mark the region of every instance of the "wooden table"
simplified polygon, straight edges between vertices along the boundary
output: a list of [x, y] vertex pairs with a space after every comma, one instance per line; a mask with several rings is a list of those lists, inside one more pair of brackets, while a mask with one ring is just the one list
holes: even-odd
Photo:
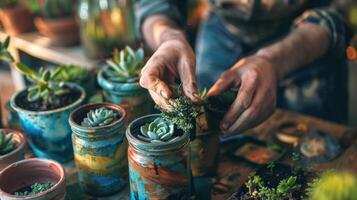
[[[347, 170], [351, 171], [357, 175], [357, 142], [356, 137], [346, 140], [343, 136], [348, 130], [357, 137], [357, 131], [351, 128], [334, 123], [307, 116], [278, 109], [270, 118], [258, 127], [245, 134], [271, 143], [272, 139], [271, 135], [280, 123], [287, 120], [294, 120], [306, 123], [309, 127], [315, 127], [329, 133], [344, 144], [344, 150], [340, 156], [331, 162], [320, 164], [315, 164], [310, 166], [314, 172], [320, 172], [328, 169]], [[253, 166], [243, 161], [233, 161], [223, 155], [221, 155], [217, 176], [212, 179], [210, 178], [201, 178], [196, 182], [209, 182], [214, 181], [212, 188], [208, 185], [200, 186], [199, 191], [202, 191], [203, 195], [210, 192], [213, 200], [227, 199], [233, 193], [239, 189], [247, 179], [249, 174], [254, 170]], [[129, 189], [127, 186], [122, 192], [109, 197], [101, 198], [92, 197], [85, 194], [80, 190], [77, 184], [76, 171], [72, 166], [67, 168], [68, 175], [67, 178], [68, 199], [72, 199], [74, 200], [81, 199], [85, 200], [94, 199], [113, 200], [119, 199], [123, 200], [128, 199]], [[289, 163], [290, 159], [289, 154], [287, 154], [281, 161], [284, 163]], [[222, 184], [226, 187], [222, 190]], [[207, 197], [201, 197], [201, 199], [207, 199]]]

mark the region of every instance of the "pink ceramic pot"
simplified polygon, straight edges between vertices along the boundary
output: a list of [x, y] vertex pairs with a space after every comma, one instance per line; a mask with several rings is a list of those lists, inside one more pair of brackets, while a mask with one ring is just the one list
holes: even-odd
[[23, 134], [15, 130], [7, 129], [1, 129], [3, 130], [5, 134], [13, 133], [13, 140], [14, 140], [16, 144], [16, 148], [12, 151], [4, 155], [0, 156], [0, 171], [9, 165], [13, 163], [24, 159], [25, 148], [26, 144], [26, 140]]
[[[6, 168], [0, 172], [0, 199], [4, 200], [64, 200], [66, 195], [65, 172], [63, 166], [57, 162], [51, 160], [38, 158], [34, 158], [25, 160], [14, 163]], [[18, 196], [12, 194], [22, 188], [27, 187], [35, 183], [43, 183], [48, 181], [53, 182], [54, 186], [46, 191], [39, 193], [35, 195], [23, 196]]]

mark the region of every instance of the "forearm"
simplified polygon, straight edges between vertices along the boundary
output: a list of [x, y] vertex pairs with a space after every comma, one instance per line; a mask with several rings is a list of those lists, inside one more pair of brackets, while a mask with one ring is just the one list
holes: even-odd
[[145, 40], [151, 49], [155, 50], [164, 42], [168, 40], [182, 40], [186, 41], [185, 35], [184, 34], [173, 21], [163, 15], [155, 15], [148, 17], [143, 23], [142, 28], [142, 32]]
[[330, 44], [328, 32], [323, 28], [317, 25], [312, 24], [308, 23], [304, 23], [299, 26], [285, 38], [282, 40], [264, 48], [263, 48], [257, 52], [257, 55], [265, 56], [273, 63], [276, 69], [278, 79], [281, 80], [282, 79], [291, 73], [301, 68], [307, 64], [312, 62], [324, 54], [325, 54], [328, 49]]

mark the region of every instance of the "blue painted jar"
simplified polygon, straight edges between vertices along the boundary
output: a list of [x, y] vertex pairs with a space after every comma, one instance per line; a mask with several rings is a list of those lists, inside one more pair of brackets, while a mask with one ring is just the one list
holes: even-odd
[[[75, 162], [78, 172], [78, 178], [80, 187], [88, 193], [97, 196], [103, 196], [112, 194], [119, 191], [127, 184], [128, 178], [127, 149], [128, 144], [125, 135], [125, 131], [124, 120], [126, 116], [124, 109], [117, 105], [110, 103], [98, 103], [85, 105], [72, 112], [69, 120], [73, 133], [72, 138]], [[108, 125], [97, 127], [85, 127], [80, 125], [86, 115], [91, 110], [102, 107], [113, 110], [119, 114], [120, 118]]]
[[170, 142], [160, 143], [151, 143], [138, 139], [137, 135], [140, 134], [140, 127], [145, 124], [151, 122], [161, 115], [155, 114], [142, 117], [135, 120], [128, 126], [126, 134], [129, 143], [128, 154], [129, 169], [130, 191], [130, 197], [132, 200], [161, 199], [189, 199], [191, 195], [191, 179], [190, 158], [189, 143], [190, 139], [188, 134], [178, 133], [181, 130], [176, 129], [174, 133], [179, 134], [179, 138]]
[[127, 117], [129, 121], [148, 114], [152, 112], [152, 104], [148, 94], [147, 90], [140, 86], [138, 81], [134, 82], [115, 82], [108, 80], [105, 74], [106, 66], [98, 72], [97, 79], [99, 85], [104, 91], [104, 97], [106, 101], [111, 102], [116, 104], [127, 105], [128, 107]]
[[83, 102], [86, 96], [85, 91], [78, 85], [71, 83], [66, 83], [66, 87], [79, 92], [80, 94], [78, 99], [69, 105], [56, 109], [45, 111], [33, 111], [25, 109], [19, 103], [21, 99], [26, 98], [27, 94], [27, 90], [26, 89], [12, 96], [10, 102], [11, 106], [17, 113], [20, 119], [20, 122], [28, 139], [29, 144], [37, 157], [49, 158], [63, 163], [73, 159], [73, 152], [71, 138], [71, 130], [68, 121], [71, 112]]

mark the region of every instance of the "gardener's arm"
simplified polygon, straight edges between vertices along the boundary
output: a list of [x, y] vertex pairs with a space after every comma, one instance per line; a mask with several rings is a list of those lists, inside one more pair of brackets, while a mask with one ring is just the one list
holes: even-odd
[[[178, 26], [183, 23], [183, 19], [180, 14], [180, 6], [173, 3], [175, 1], [161, 0], [143, 0], [139, 2], [140, 8], [139, 17], [141, 32], [143, 37], [146, 42], [155, 52], [144, 67], [141, 74], [140, 83], [141, 86], [148, 89], [155, 102], [162, 107], [167, 108], [166, 100], [170, 98], [172, 94], [168, 86], [170, 84], [174, 83], [175, 78], [180, 78], [182, 83], [184, 92], [191, 100], [196, 101], [198, 100], [195, 74], [195, 58], [193, 50], [187, 41], [185, 35]], [[185, 1], [176, 1], [176, 3], [183, 2]]]
[[239, 133], [255, 126], [263, 121], [272, 114], [276, 106], [276, 99], [277, 81], [282, 79], [286, 76], [320, 57], [328, 51], [343, 51], [343, 37], [339, 37], [345, 32], [339, 17], [335, 12], [327, 10], [316, 10], [311, 12], [306, 12], [299, 20], [294, 30], [285, 38], [271, 45], [261, 49], [254, 55], [245, 58], [238, 61], [232, 68], [225, 72], [210, 90], [208, 95], [216, 95], [226, 90], [231, 87], [236, 87], [240, 89], [236, 99], [222, 121], [221, 128], [225, 134]]

